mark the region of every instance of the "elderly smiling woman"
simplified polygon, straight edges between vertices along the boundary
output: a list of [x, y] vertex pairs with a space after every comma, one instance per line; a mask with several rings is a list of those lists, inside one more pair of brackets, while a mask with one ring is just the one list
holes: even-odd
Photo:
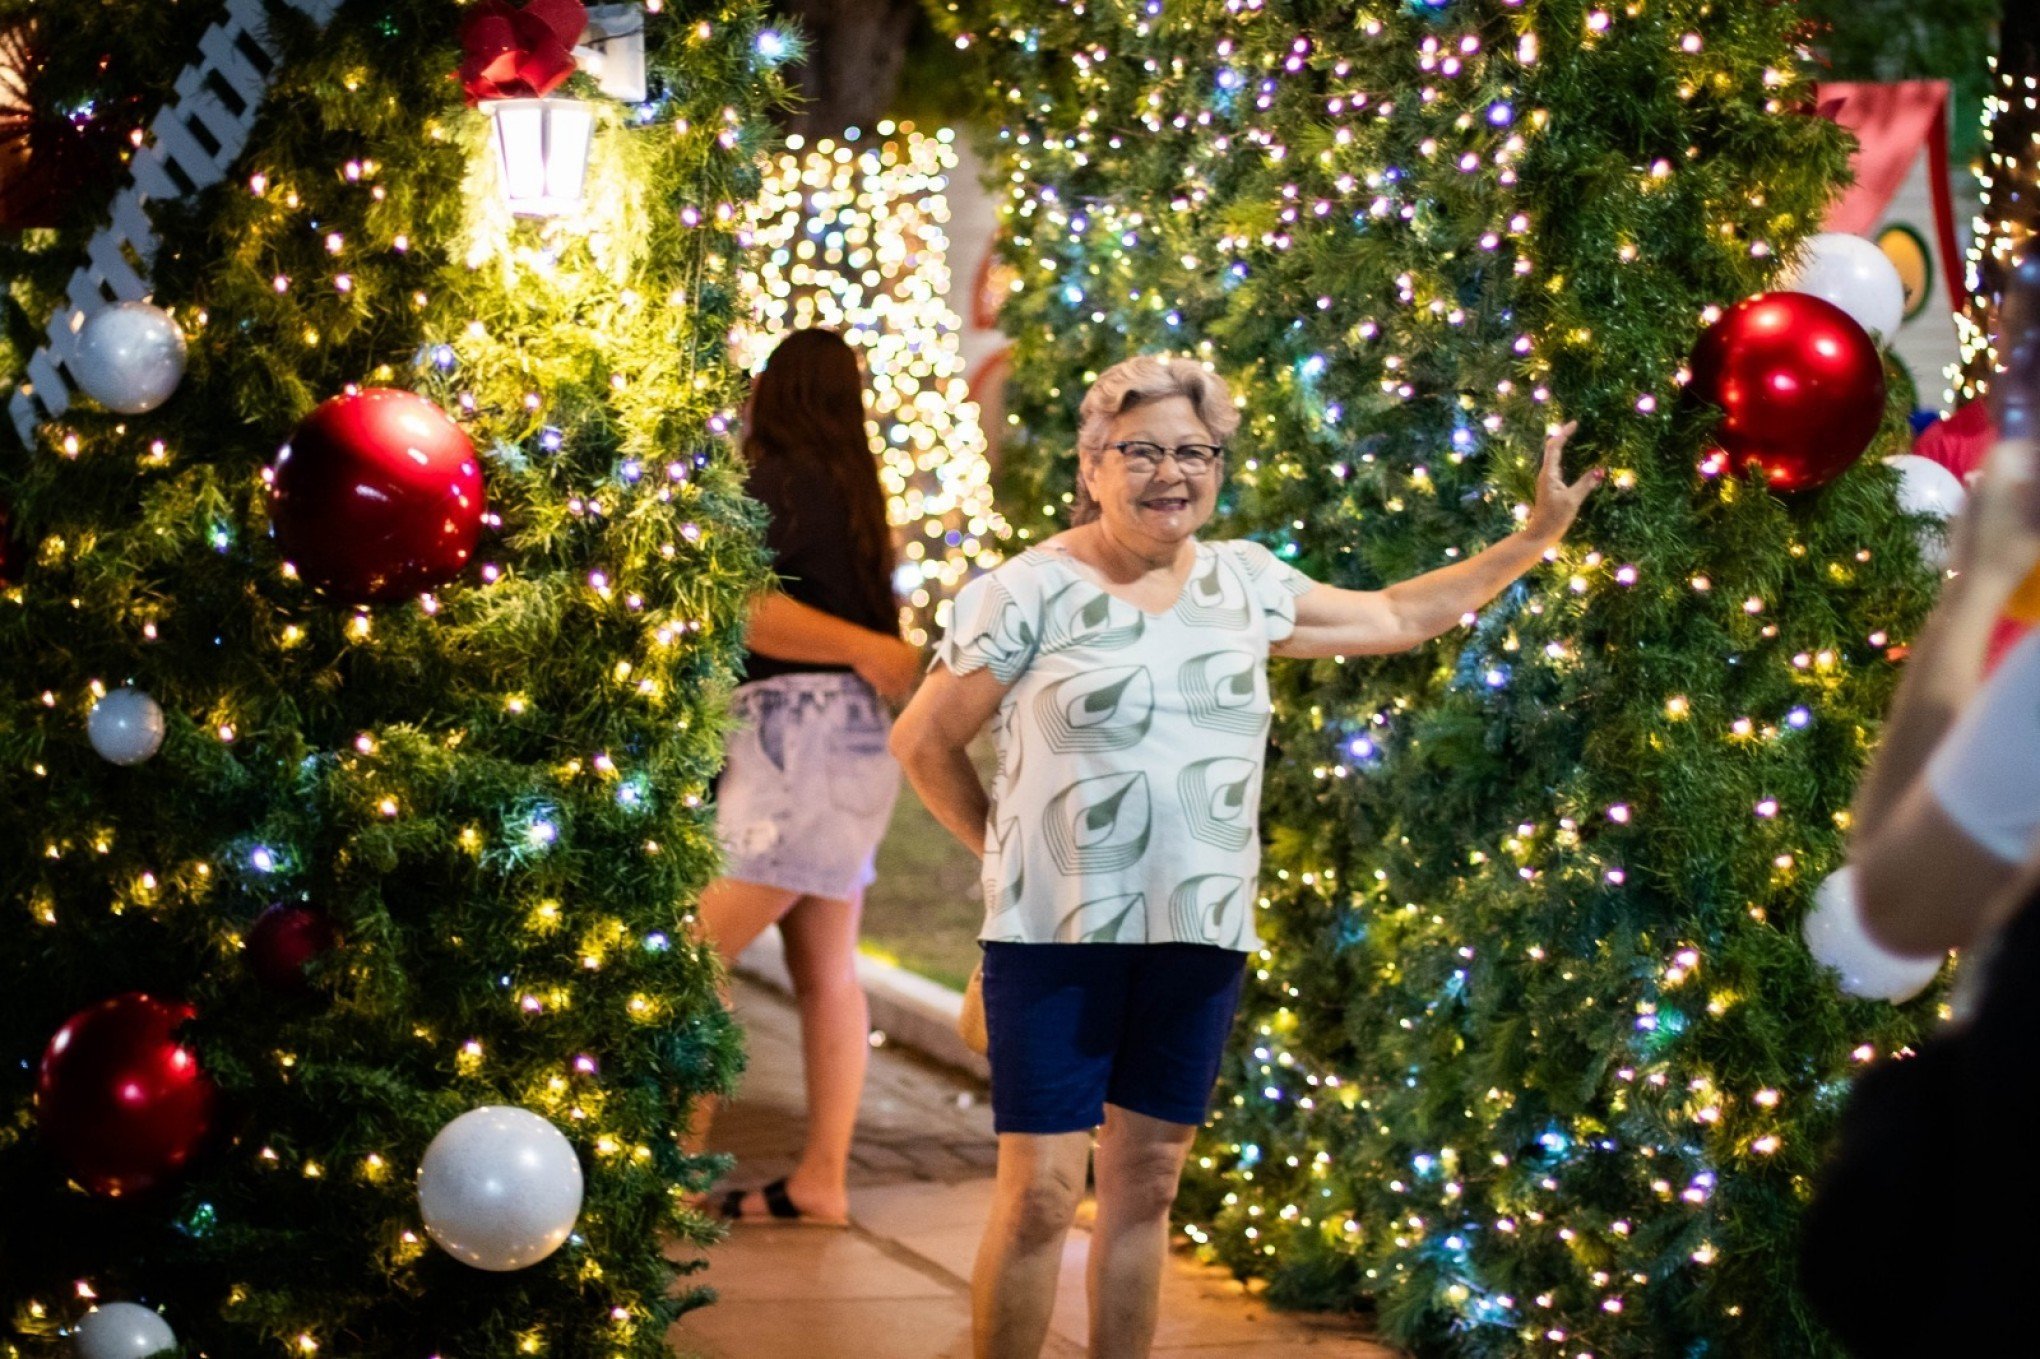
[[[1439, 636], [1522, 574], [1566, 532], [1601, 472], [1568, 485], [1560, 470], [1569, 425], [1548, 439], [1534, 504], [1521, 530], [1467, 560], [1377, 592], [1316, 584], [1251, 541], [1201, 542], [1195, 535], [1212, 514], [1237, 413], [1223, 381], [1191, 360], [1144, 356], [1102, 374], [1081, 404], [1076, 524], [965, 588], [931, 674], [895, 727], [891, 744], [930, 810], [984, 861], [983, 979], [999, 1147], [998, 1192], [973, 1276], [975, 1348], [981, 1359], [1038, 1355], [1048, 1330], [1063, 1239], [1083, 1191], [1094, 1128], [1098, 1211], [1088, 1270], [1092, 1356], [1144, 1356], [1152, 1341], [1168, 1218], [1183, 1160], [1208, 1103], [1255, 935], [1259, 795], [1270, 713], [1266, 658], [1390, 654]], [[965, 751], [977, 732], [995, 717], [999, 766], [989, 796]]]

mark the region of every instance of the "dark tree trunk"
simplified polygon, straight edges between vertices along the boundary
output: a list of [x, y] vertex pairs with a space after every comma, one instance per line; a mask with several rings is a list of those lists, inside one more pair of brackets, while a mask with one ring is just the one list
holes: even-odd
[[809, 54], [805, 65], [796, 73], [805, 102], [786, 116], [787, 129], [812, 138], [839, 136], [847, 127], [871, 128], [891, 106], [905, 59], [909, 37], [919, 14], [919, 0], [781, 0], [780, 10], [799, 21], [808, 38]]
[[[1995, 335], [2005, 283], [2014, 262], [2040, 248], [2040, 5], [2031, 0], [2004, 0], [1993, 94], [1999, 105], [1985, 152], [1985, 187], [1981, 212], [1986, 234], [1977, 255], [1977, 275], [1967, 312], [1982, 335]], [[1964, 354], [1964, 387], [1990, 380], [1991, 351], [1979, 347]]]

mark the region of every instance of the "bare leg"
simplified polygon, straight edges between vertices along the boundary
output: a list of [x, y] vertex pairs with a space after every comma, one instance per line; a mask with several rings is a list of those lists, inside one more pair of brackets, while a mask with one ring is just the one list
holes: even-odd
[[1057, 1134], [1000, 1134], [994, 1206], [976, 1260], [972, 1281], [974, 1355], [979, 1359], [1037, 1359], [1048, 1333], [1065, 1237], [1083, 1194], [1092, 1135], [1088, 1131]]
[[[834, 1220], [848, 1216], [846, 1176], [869, 1053], [869, 1007], [856, 975], [856, 942], [862, 897], [846, 900], [804, 895], [780, 921], [788, 965], [800, 1009], [808, 1109], [806, 1138], [801, 1160], [789, 1178], [788, 1193], [795, 1205], [811, 1217]], [[761, 1196], [756, 1210], [765, 1211]]]
[[[729, 879], [719, 879], [704, 889], [697, 912], [697, 925], [701, 938], [714, 946], [726, 968], [762, 931], [787, 913], [799, 895], [786, 889]], [[704, 1096], [695, 1105], [684, 1145], [688, 1152], [698, 1154], [704, 1150], [719, 1102], [712, 1096]], [[726, 986], [722, 994], [726, 1006], [730, 1000]]]
[[1160, 1280], [1167, 1253], [1169, 1212], [1176, 1196], [1180, 1173], [1197, 1128], [1168, 1122], [1109, 1104], [1096, 1152], [1097, 1217], [1093, 1229], [1087, 1277], [1091, 1322], [1090, 1359], [1146, 1359], [1156, 1330]]

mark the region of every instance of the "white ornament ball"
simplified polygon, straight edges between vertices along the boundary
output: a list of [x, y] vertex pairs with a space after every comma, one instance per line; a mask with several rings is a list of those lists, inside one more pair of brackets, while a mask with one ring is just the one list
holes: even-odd
[[1815, 904], [1802, 923], [1802, 936], [1816, 960], [1837, 972], [1840, 989], [1848, 995], [1900, 1003], [1922, 992], [1937, 977], [1944, 960], [1940, 957], [1921, 959], [1895, 955], [1874, 940], [1863, 923], [1854, 867], [1845, 865], [1821, 884], [1816, 893]]
[[429, 1146], [418, 1171], [419, 1202], [426, 1230], [436, 1244], [465, 1264], [488, 1271], [517, 1271], [545, 1259], [567, 1240], [579, 1215], [583, 1192], [583, 1174], [573, 1146], [554, 1124], [530, 1110], [505, 1106], [483, 1106], [455, 1118], [438, 1133]]
[[166, 1321], [152, 1309], [131, 1302], [109, 1302], [96, 1307], [83, 1318], [76, 1329], [74, 1348], [79, 1359], [144, 1359], [174, 1349], [177, 1344], [176, 1336]]
[[89, 317], [80, 333], [76, 351], [65, 365], [83, 390], [108, 409], [125, 415], [150, 412], [164, 403], [178, 387], [186, 367], [186, 341], [180, 329], [166, 312], [148, 303], [133, 301], [111, 305]]
[[[1963, 481], [1942, 464], [1916, 454], [1901, 454], [1885, 460], [1901, 475], [1897, 498], [1901, 508], [1909, 514], [1930, 516], [1945, 523], [1962, 510], [1968, 496]], [[1946, 552], [1945, 534], [1928, 530], [1921, 534], [1922, 557], [1938, 569], [1945, 564]]]
[[117, 765], [130, 766], [146, 761], [157, 753], [164, 738], [166, 727], [163, 711], [153, 698], [138, 689], [124, 687], [107, 694], [95, 704], [88, 717], [88, 736], [95, 750], [104, 758]]
[[1843, 233], [1819, 233], [1806, 240], [1795, 262], [1780, 279], [1779, 288], [1817, 296], [1841, 308], [1882, 343], [1890, 343], [1904, 320], [1905, 287], [1897, 270], [1881, 248], [1867, 238]]

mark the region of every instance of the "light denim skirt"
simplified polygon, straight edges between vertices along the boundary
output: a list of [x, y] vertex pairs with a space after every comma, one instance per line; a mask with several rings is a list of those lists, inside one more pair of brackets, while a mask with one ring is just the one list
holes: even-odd
[[733, 697], [739, 727], [732, 733], [717, 793], [717, 831], [727, 856], [725, 877], [820, 897], [849, 900], [873, 881], [876, 850], [885, 833], [899, 789], [901, 771], [887, 749], [892, 717], [867, 683], [852, 673], [802, 674], [778, 676], [740, 686]]

